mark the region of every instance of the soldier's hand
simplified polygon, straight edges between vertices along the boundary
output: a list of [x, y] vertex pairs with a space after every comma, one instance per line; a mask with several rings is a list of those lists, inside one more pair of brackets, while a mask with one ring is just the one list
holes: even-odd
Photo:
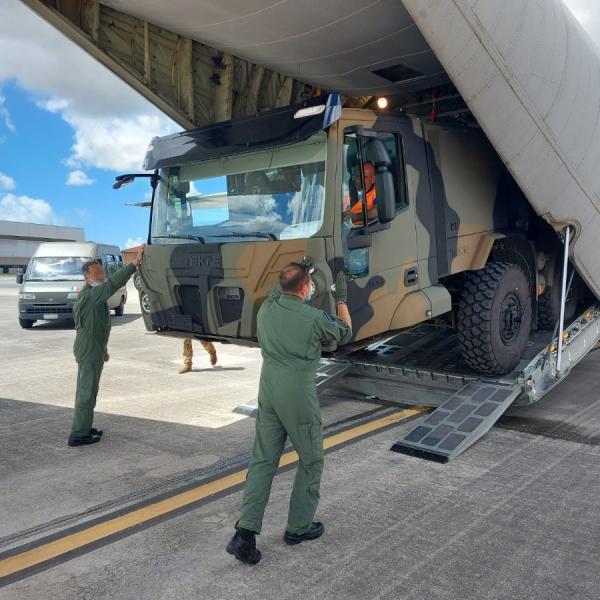
[[108, 352], [104, 352], [104, 362], [108, 362], [110, 357]]
[[142, 261], [145, 248], [143, 244], [132, 261], [135, 266], [138, 266]]
[[341, 271], [337, 274], [334, 285], [332, 287], [332, 293], [336, 304], [345, 303], [347, 302], [347, 282], [345, 273]]

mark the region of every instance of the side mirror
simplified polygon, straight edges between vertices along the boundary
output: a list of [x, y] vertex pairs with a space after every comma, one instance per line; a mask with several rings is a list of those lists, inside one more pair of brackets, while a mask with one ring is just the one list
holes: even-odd
[[112, 187], [114, 188], [112, 189], [119, 189], [126, 186], [130, 184], [134, 181], [135, 177], [134, 175], [121, 175], [123, 176], [118, 176], [115, 178], [116, 180]]
[[395, 191], [394, 178], [390, 170], [392, 162], [386, 147], [381, 139], [376, 138], [368, 140], [367, 147], [368, 155], [376, 168], [377, 205], [379, 221], [385, 223], [392, 221], [395, 216], [395, 209], [396, 195]]
[[23, 273], [20, 272], [16, 274], [16, 283], [19, 285], [23, 284], [23, 282], [24, 278]]
[[119, 189], [133, 182], [136, 178], [141, 177], [150, 178], [152, 188], [154, 189], [158, 182], [158, 170], [153, 173], [131, 173], [127, 174], [119, 175], [115, 177], [115, 182], [112, 187], [114, 189]]

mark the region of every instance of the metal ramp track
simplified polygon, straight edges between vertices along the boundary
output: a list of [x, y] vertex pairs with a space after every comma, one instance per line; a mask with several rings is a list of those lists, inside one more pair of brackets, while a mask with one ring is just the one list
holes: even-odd
[[353, 368], [353, 364], [349, 362], [345, 362], [326, 359], [321, 359], [315, 378], [316, 383], [317, 393], [320, 393], [332, 385], [336, 382]]
[[[353, 367], [352, 363], [332, 360], [328, 359], [321, 359], [315, 378], [317, 393], [318, 395], [350, 371]], [[241, 414], [255, 418], [258, 411], [258, 398], [254, 398], [251, 402], [236, 407], [233, 411], [234, 413]]]
[[429, 415], [425, 421], [412, 430], [402, 439], [393, 445], [390, 450], [443, 463], [461, 454], [488, 431], [508, 408], [521, 392], [521, 387], [481, 382], [469, 382], [461, 388]]

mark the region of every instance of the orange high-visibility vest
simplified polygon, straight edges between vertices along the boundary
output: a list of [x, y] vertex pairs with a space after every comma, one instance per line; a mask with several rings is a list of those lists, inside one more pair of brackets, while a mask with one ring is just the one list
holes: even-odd
[[[378, 215], [376, 203], [377, 199], [375, 185], [367, 192], [366, 196], [368, 220], [370, 222], [378, 218]], [[357, 225], [363, 225], [363, 210], [362, 201], [358, 200], [351, 208], [352, 222]]]

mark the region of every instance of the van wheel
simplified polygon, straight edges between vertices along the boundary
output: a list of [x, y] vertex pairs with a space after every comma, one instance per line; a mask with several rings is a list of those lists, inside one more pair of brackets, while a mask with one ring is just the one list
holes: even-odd
[[508, 373], [517, 366], [527, 343], [531, 327], [532, 312], [529, 281], [522, 269], [517, 265], [501, 262], [490, 262], [481, 270], [468, 272], [458, 303], [457, 320], [457, 335], [462, 348], [463, 357], [468, 366], [482, 374], [502, 375]]
[[[538, 327], [542, 329], [553, 330], [560, 317], [560, 307], [562, 280], [562, 264], [557, 260], [552, 283], [552, 287], [547, 287], [544, 291], [538, 298]], [[577, 273], [576, 273], [573, 278], [565, 306], [565, 323], [571, 321], [575, 315], [579, 301], [581, 288]]]
[[150, 314], [151, 312], [151, 305], [150, 300], [147, 293], [145, 291], [141, 291], [139, 295], [140, 297], [140, 304], [142, 309], [144, 313]]
[[19, 323], [22, 328], [27, 329], [31, 329], [36, 321], [35, 320], [23, 319], [19, 318]]
[[124, 298], [122, 297], [119, 305], [114, 309], [115, 311], [115, 315], [121, 317], [119, 316], [123, 316], [124, 312], [124, 307], [125, 301], [124, 303]]
[[142, 284], [141, 277], [139, 273], [140, 272], [136, 272], [133, 277], [133, 283], [136, 290], [141, 291], [142, 287]]

